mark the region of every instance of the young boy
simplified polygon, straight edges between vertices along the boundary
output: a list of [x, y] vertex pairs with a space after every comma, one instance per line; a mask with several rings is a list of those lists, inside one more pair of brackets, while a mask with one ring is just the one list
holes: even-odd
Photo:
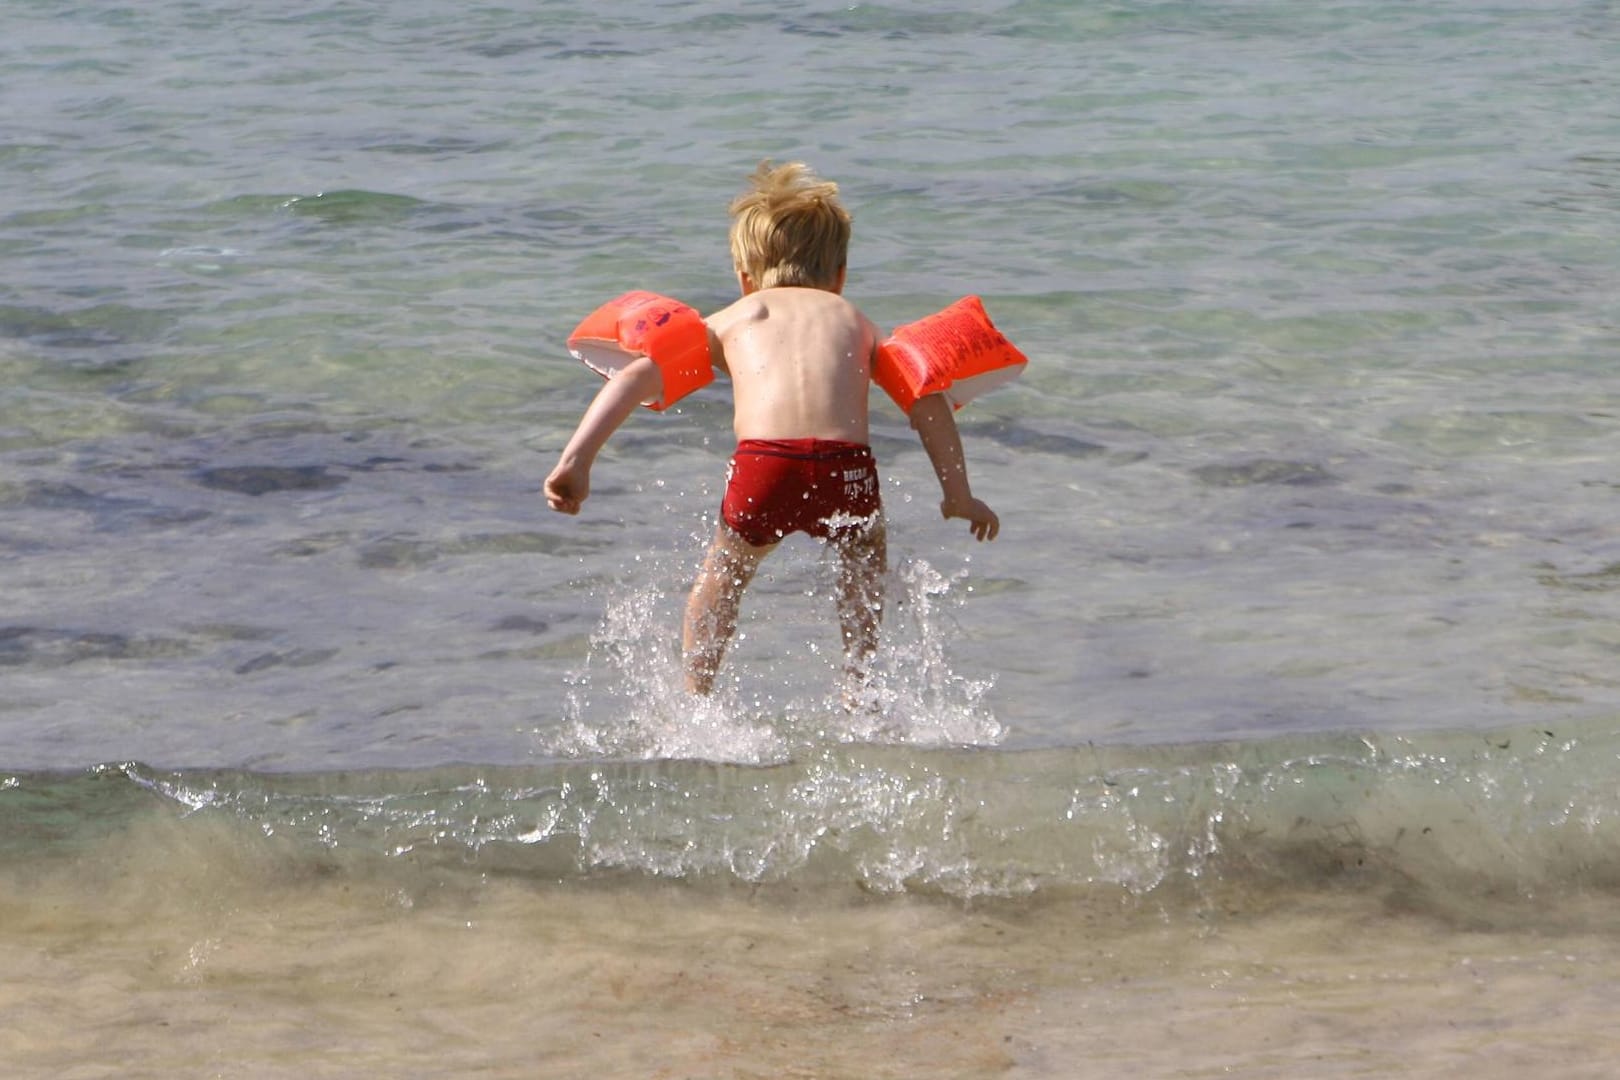
[[[721, 518], [688, 600], [682, 633], [688, 691], [708, 695], [735, 629], [741, 598], [761, 561], [786, 534], [801, 530], [830, 544], [838, 557], [837, 606], [849, 680], [858, 686], [877, 645], [887, 561], [886, 538], [876, 471], [868, 443], [868, 393], [879, 334], [873, 323], [843, 297], [851, 217], [837, 199], [837, 188], [797, 162], [773, 168], [765, 161], [750, 178], [751, 189], [733, 201], [730, 246], [742, 298], [707, 319], [711, 360], [733, 381], [736, 451], [730, 462]], [[550, 508], [575, 515], [589, 492], [589, 471], [599, 450], [638, 403], [659, 396], [663, 378], [650, 358], [634, 360], [601, 388], [544, 484]], [[942, 393], [920, 398], [909, 415], [943, 488], [943, 517], [967, 519], [978, 541], [996, 538], [999, 518], [972, 494], [952, 408]]]

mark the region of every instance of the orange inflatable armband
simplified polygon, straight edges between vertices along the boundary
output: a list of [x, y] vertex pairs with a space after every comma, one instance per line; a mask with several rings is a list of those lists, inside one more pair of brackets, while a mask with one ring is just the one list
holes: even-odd
[[1027, 364], [1027, 357], [994, 327], [978, 296], [967, 296], [935, 314], [897, 328], [879, 347], [872, 378], [908, 415], [919, 398], [942, 391], [955, 409], [984, 393], [1016, 378]]
[[588, 315], [567, 338], [569, 353], [605, 378], [612, 378], [630, 362], [644, 355], [652, 359], [663, 377], [662, 392], [658, 398], [642, 403], [658, 412], [712, 381], [714, 373], [709, 351], [708, 329], [699, 313], [688, 305], [652, 292], [632, 291], [613, 299]]

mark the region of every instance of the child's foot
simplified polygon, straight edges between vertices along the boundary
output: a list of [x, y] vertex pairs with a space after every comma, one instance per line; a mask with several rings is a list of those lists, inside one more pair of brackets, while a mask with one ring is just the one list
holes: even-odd
[[862, 713], [875, 716], [881, 712], [881, 704], [877, 689], [874, 685], [869, 672], [846, 672], [840, 691], [841, 704], [844, 711], [849, 714]]

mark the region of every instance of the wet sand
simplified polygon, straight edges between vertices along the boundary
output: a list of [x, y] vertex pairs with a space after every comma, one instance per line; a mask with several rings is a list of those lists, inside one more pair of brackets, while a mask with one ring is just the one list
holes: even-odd
[[116, 850], [0, 878], [0, 1051], [10, 1076], [29, 1078], [170, 1077], [916, 1077], [1303, 1077], [1605, 1077], [1620, 1058], [1620, 937], [1592, 928], [1602, 897], [1587, 911], [1517, 912], [1509, 926], [1445, 919], [1355, 891], [1214, 897], [1204, 906], [1165, 908], [1119, 891], [981, 902], [782, 887], [758, 890], [627, 877], [564, 884], [475, 873], [323, 870], [244, 848], [233, 867], [160, 852], [126, 839]]

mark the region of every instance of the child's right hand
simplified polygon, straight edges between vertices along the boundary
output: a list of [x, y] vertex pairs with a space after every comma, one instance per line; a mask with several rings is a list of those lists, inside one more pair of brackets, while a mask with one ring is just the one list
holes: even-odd
[[589, 493], [589, 466], [568, 462], [560, 462], [544, 482], [544, 493], [548, 504], [552, 510], [572, 515], [577, 514]]
[[971, 526], [971, 530], [978, 541], [994, 540], [999, 532], [999, 519], [987, 504], [976, 498], [970, 497], [954, 501], [948, 498], [941, 503], [942, 516], [947, 519], [958, 518], [969, 520]]

